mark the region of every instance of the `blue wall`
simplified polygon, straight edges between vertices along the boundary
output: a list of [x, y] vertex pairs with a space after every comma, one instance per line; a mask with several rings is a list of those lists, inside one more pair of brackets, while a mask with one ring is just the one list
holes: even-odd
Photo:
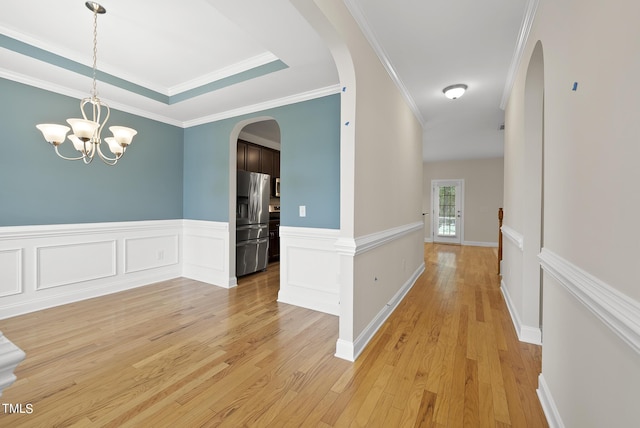
[[[116, 166], [110, 167], [97, 160], [86, 166], [80, 161], [71, 162], [60, 159], [34, 126], [39, 123], [64, 123], [68, 117], [80, 117], [79, 100], [0, 78], [0, 185], [0, 226], [128, 221], [182, 218], [183, 191], [183, 130], [177, 127], [113, 110], [108, 125], [121, 125], [136, 128], [138, 134], [124, 157]], [[59, 148], [63, 152], [75, 157], [75, 152], [68, 141]]]
[[[112, 110], [109, 123], [133, 127], [139, 131], [124, 158], [113, 168], [96, 159], [91, 165], [59, 159], [34, 125], [40, 123], [64, 123], [67, 118], [80, 116], [79, 100], [0, 78], [0, 214], [0, 226], [9, 226], [176, 219], [184, 218], [227, 222], [229, 207], [229, 140], [231, 131], [238, 122], [252, 117], [269, 116], [277, 120], [281, 130], [282, 225], [339, 229], [340, 225], [340, 133], [339, 129], [340, 95], [334, 95], [185, 129], [118, 111]], [[60, 147], [64, 153], [75, 156], [75, 151], [68, 141]], [[298, 205], [307, 206], [307, 217], [298, 217]]]
[[[268, 116], [272, 117], [279, 123], [281, 134], [281, 225], [287, 226], [340, 229], [340, 94], [325, 97], [185, 129], [184, 166], [184, 217], [190, 219], [227, 222], [229, 209], [229, 142], [231, 131], [237, 123], [248, 118]], [[307, 216], [302, 218], [297, 215], [299, 205], [306, 205]]]

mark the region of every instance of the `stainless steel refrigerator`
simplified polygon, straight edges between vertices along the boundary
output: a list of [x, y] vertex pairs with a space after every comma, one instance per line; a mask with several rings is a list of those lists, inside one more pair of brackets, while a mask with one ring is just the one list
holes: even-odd
[[266, 269], [268, 261], [269, 232], [268, 227], [269, 218], [270, 176], [266, 174], [248, 172], [238, 170], [237, 175], [236, 235], [236, 276], [241, 276]]

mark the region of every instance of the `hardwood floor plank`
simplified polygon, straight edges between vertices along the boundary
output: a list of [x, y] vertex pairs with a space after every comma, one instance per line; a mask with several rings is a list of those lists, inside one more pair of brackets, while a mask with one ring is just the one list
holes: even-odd
[[425, 271], [354, 364], [334, 357], [338, 326], [337, 317], [277, 302], [279, 271], [277, 265], [264, 272], [242, 278], [235, 289], [224, 289], [182, 278], [0, 321], [0, 330], [27, 353], [27, 359], [16, 369], [17, 381], [3, 392], [3, 403], [32, 403], [34, 414], [0, 414], [0, 426], [23, 427], [55, 426], [100, 427], [250, 426], [307, 427], [365, 426], [370, 427], [430, 426], [439, 427], [547, 426], [535, 389], [541, 365], [541, 347], [518, 342], [499, 288], [499, 277], [495, 275], [495, 249], [425, 244]]
[[463, 403], [464, 404], [463, 419], [463, 426], [473, 428], [480, 426], [479, 388], [477, 362], [470, 359], [466, 359], [465, 366], [465, 387]]
[[437, 395], [429, 391], [425, 390], [421, 401], [420, 408], [417, 415], [416, 422], [414, 426], [424, 427], [428, 427], [435, 426], [434, 417], [434, 409]]

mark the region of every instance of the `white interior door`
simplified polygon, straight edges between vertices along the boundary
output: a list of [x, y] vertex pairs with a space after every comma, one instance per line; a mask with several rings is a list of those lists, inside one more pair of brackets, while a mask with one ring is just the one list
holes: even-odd
[[461, 244], [463, 232], [463, 210], [462, 206], [463, 196], [463, 180], [434, 180], [432, 183], [432, 227], [433, 241], [441, 243]]

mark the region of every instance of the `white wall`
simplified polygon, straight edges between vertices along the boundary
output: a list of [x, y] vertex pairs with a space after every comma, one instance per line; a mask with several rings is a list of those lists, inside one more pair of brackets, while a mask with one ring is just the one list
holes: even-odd
[[498, 210], [503, 204], [503, 191], [504, 167], [503, 158], [461, 160], [423, 163], [423, 212], [430, 213], [425, 218], [425, 241], [432, 241], [431, 212], [432, 206], [431, 197], [431, 181], [438, 179], [463, 179], [465, 183], [464, 196], [464, 245], [497, 246], [498, 238]]
[[[526, 225], [527, 190], [526, 159], [527, 98], [526, 90], [529, 59], [537, 42], [541, 41], [544, 63], [544, 147], [543, 248], [540, 258], [544, 272], [542, 282], [542, 321], [543, 359], [539, 393], [551, 426], [616, 427], [636, 426], [640, 418], [637, 400], [640, 395], [640, 289], [637, 283], [637, 244], [640, 239], [640, 223], [636, 219], [640, 206], [640, 195], [638, 191], [640, 147], [636, 138], [640, 133], [640, 48], [639, 3], [619, 0], [607, 2], [568, 0], [563, 1], [541, 0], [506, 110], [505, 173], [505, 224], [521, 235], [524, 245], [533, 238]], [[530, 291], [523, 282], [508, 285], [524, 295]], [[519, 269], [519, 261], [504, 259], [508, 269]], [[519, 316], [523, 319], [527, 308], [522, 305]]]
[[[341, 229], [338, 241], [340, 284], [340, 329], [336, 355], [348, 359], [354, 360], [371, 336], [390, 312], [389, 302], [396, 304], [424, 268], [421, 206], [422, 192], [422, 127], [343, 2], [328, 0], [292, 0], [292, 2], [324, 39], [330, 48], [338, 70], [343, 91], [341, 97]], [[393, 209], [386, 209], [380, 205], [380, 195], [384, 195], [385, 204]]]

